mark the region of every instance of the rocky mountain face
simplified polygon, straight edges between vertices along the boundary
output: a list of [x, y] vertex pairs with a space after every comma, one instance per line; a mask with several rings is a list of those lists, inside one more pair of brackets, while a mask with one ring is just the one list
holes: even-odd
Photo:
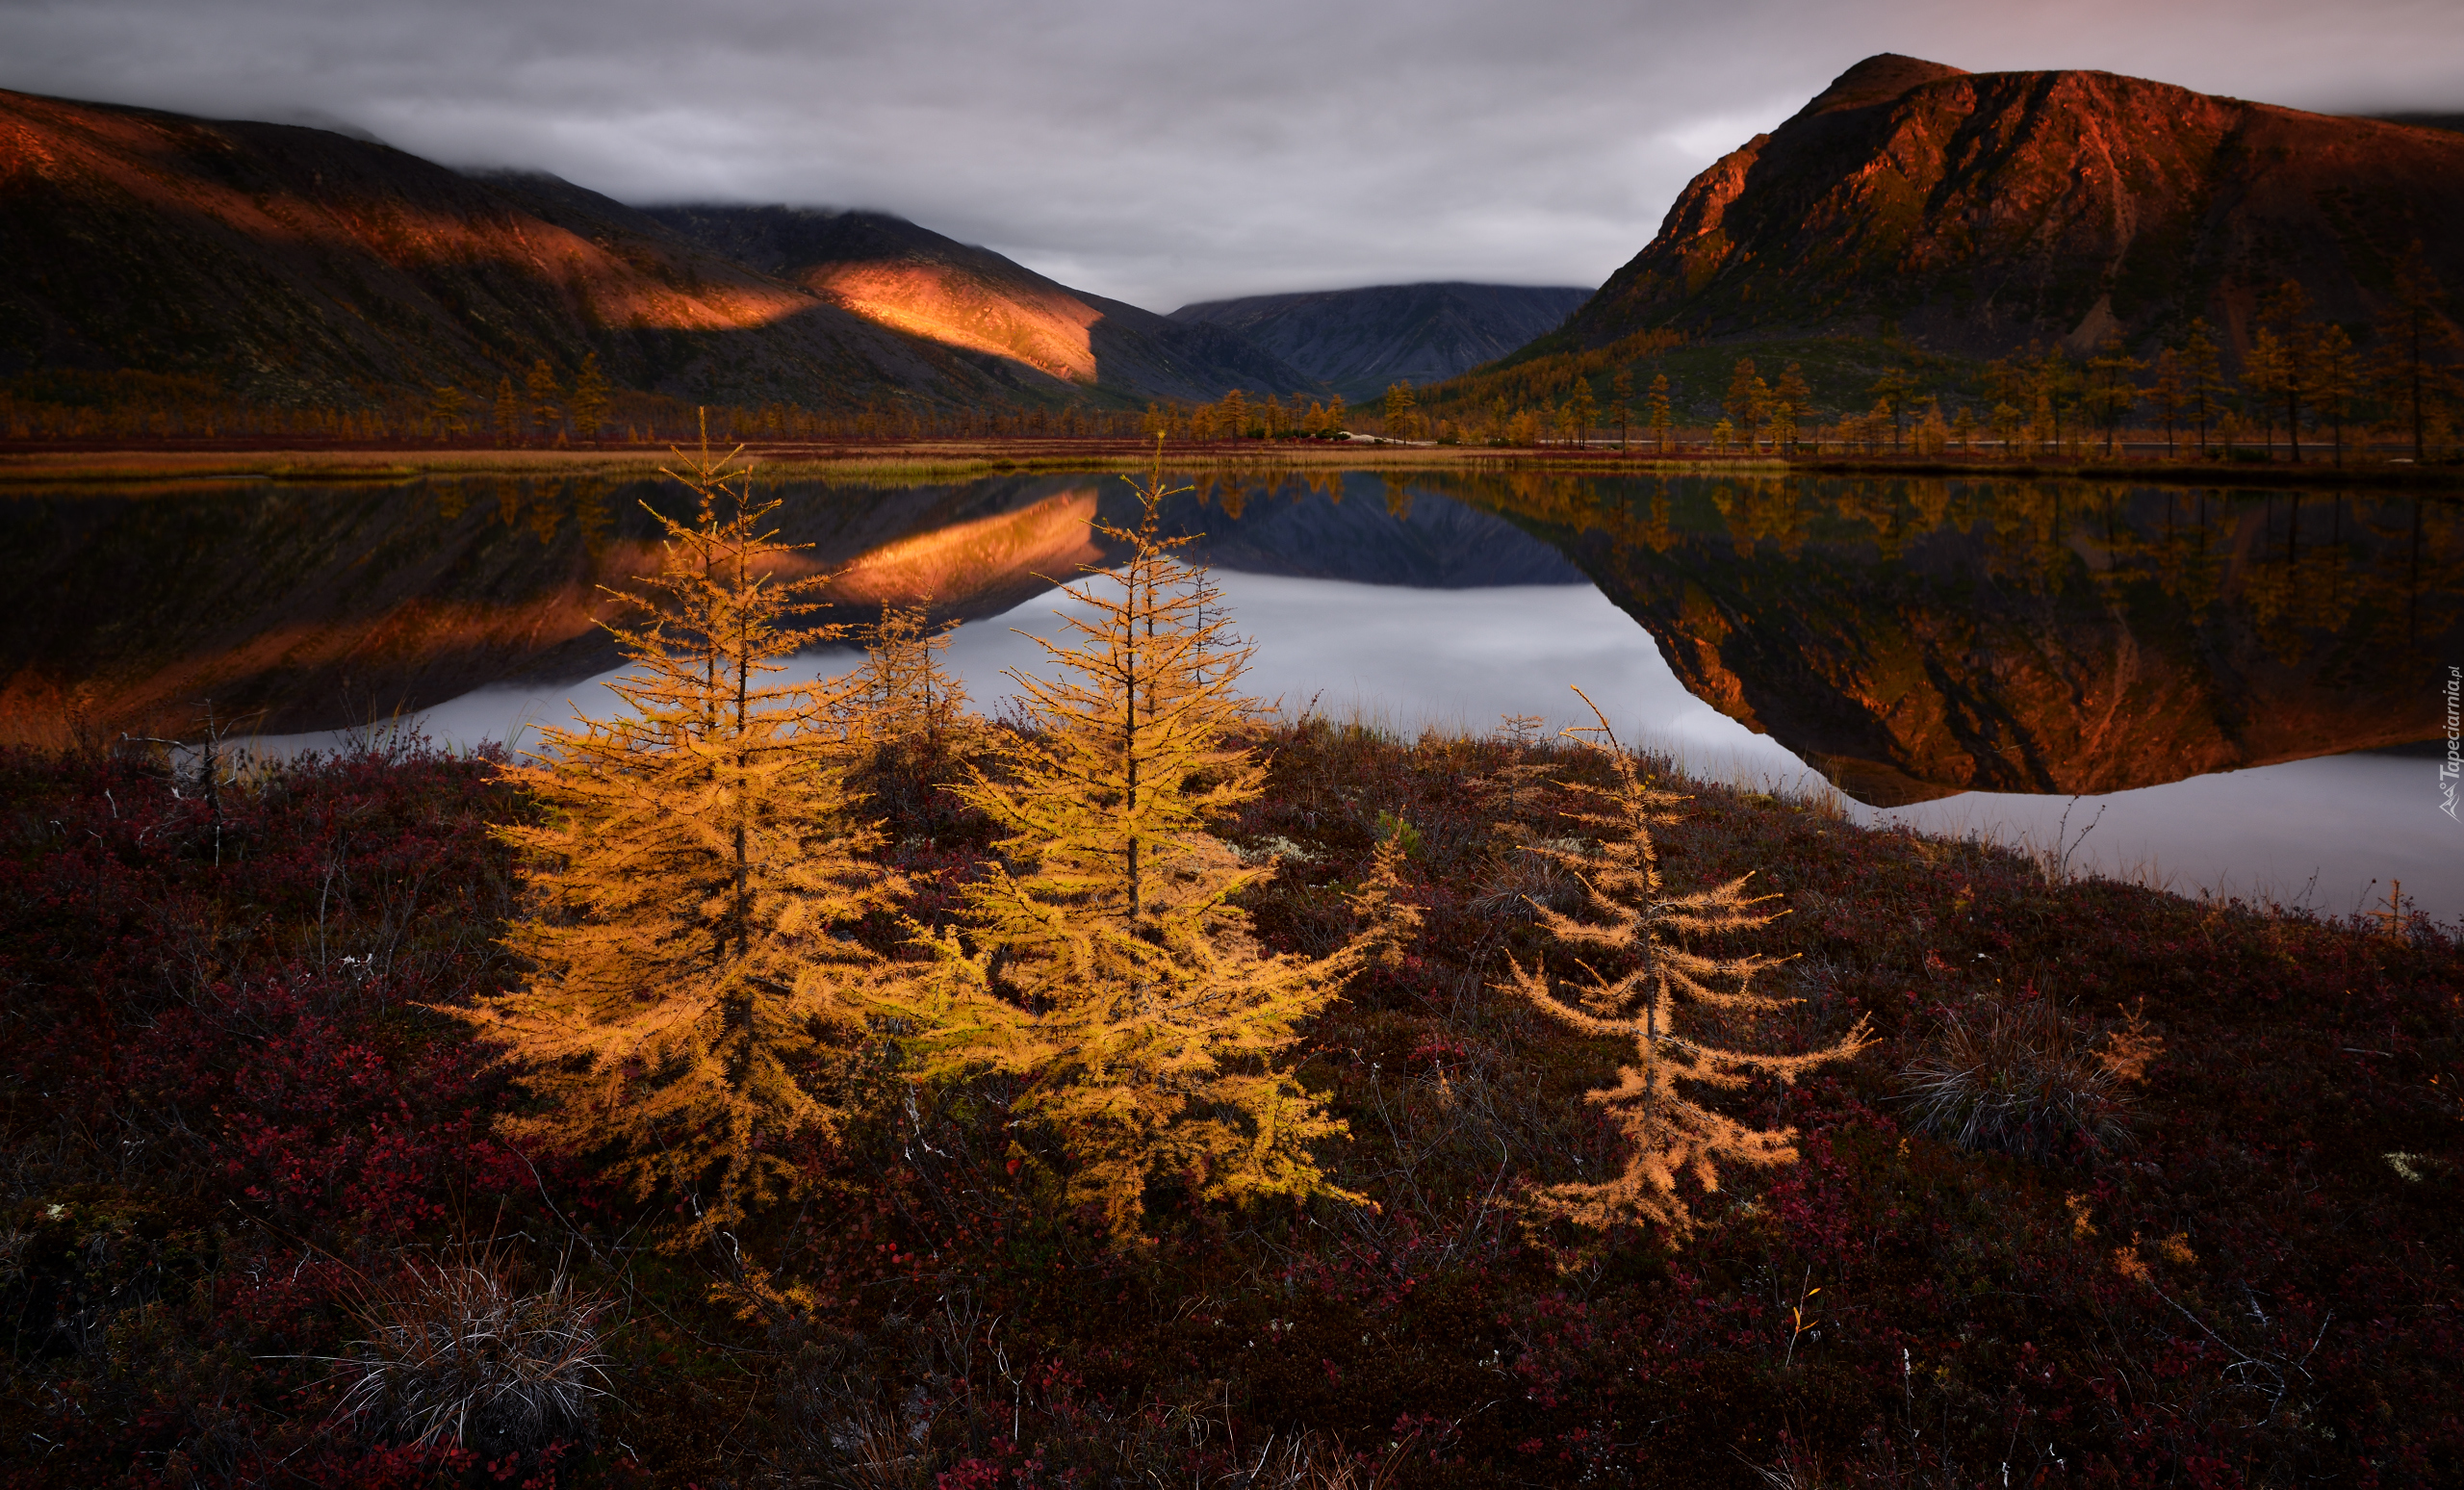
[[1974, 72], [1886, 53], [1860, 63], [1771, 134], [1756, 137], [1696, 177], [1669, 212], [1657, 236], [1578, 312], [1550, 350], [1597, 347], [1642, 328], [1665, 326], [1707, 338], [1753, 337], [1807, 328], [1896, 330], [1935, 349], [1994, 355], [2041, 340], [2084, 349], [2114, 329], [2140, 345], [2202, 317], [2241, 344], [2259, 297], [2288, 278], [2300, 282], [2325, 320], [2363, 323], [2384, 307], [2399, 262], [2417, 242], [2441, 284], [2464, 291], [2464, 137], [2413, 123], [2315, 115], [2094, 71]]
[[469, 177], [380, 143], [307, 127], [218, 121], [0, 91], [0, 374], [62, 368], [201, 375], [238, 398], [283, 403], [340, 401], [356, 390], [456, 385], [483, 391], [544, 357], [568, 372], [593, 351], [618, 385], [725, 401], [844, 404], [898, 389], [952, 400], [998, 397], [1020, 386], [1006, 365], [896, 332], [795, 284], [745, 268], [613, 201], [547, 176]]
[[1585, 288], [1425, 283], [1348, 290], [1251, 296], [1186, 305], [1170, 314], [1175, 321], [1233, 329], [1353, 400], [1374, 397], [1398, 379], [1417, 385], [1439, 381], [1505, 355], [1558, 327], [1592, 293]]
[[1086, 385], [1134, 400], [1154, 398], [1209, 401], [1232, 386], [1266, 395], [1313, 389], [1317, 380], [1249, 339], [1205, 323], [1189, 323], [1061, 285], [988, 249], [963, 244], [890, 214], [775, 207], [689, 206], [650, 209], [647, 216], [718, 253], [810, 291], [863, 318], [937, 344], [987, 354], [1070, 383]]

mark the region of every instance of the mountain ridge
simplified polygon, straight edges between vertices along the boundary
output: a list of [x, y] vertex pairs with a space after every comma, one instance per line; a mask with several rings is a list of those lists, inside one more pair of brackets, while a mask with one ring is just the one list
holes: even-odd
[[1857, 64], [1775, 130], [1748, 141], [1696, 176], [1673, 204], [1658, 232], [1557, 334], [1527, 351], [1585, 349], [1656, 326], [1712, 341], [1818, 329], [1894, 332], [1932, 349], [1989, 356], [2044, 341], [2082, 349], [2111, 331], [2139, 346], [2204, 318], [2235, 347], [2246, 343], [2258, 298], [2292, 278], [2325, 319], [2361, 322], [2382, 310], [2394, 265], [2419, 242], [2439, 283], [2464, 289], [2464, 138], [2413, 124], [2305, 113], [2100, 71], [1980, 72], [1883, 53]]
[[[1237, 385], [1272, 393], [1310, 390], [1317, 381], [1223, 327], [1193, 326], [1057, 284], [1003, 258], [883, 214], [834, 214], [868, 226], [880, 253], [869, 261], [808, 254], [765, 271], [706, 243], [713, 214], [799, 216], [788, 209], [640, 209], [535, 170], [455, 170], [379, 141], [309, 125], [225, 120], [0, 90], [0, 258], [16, 271], [0, 284], [0, 377], [47, 371], [130, 372], [200, 378], [236, 398], [275, 405], [355, 404], [385, 391], [422, 396], [447, 384], [481, 394], [543, 359], [567, 376], [593, 353], [615, 385], [691, 400], [839, 408], [914, 398], [938, 406], [1211, 398]], [[962, 269], [993, 318], [1029, 324], [1044, 341], [970, 333], [928, 295], [906, 295], [936, 270]], [[1077, 337], [1078, 358], [1038, 356], [1065, 326]]]
[[1142, 398], [1160, 397], [1205, 402], [1233, 385], [1273, 395], [1313, 390], [1318, 380], [1246, 339], [1225, 336], [1220, 328], [1190, 326], [1142, 308], [1065, 287], [989, 249], [962, 244], [892, 214], [858, 209], [680, 205], [640, 209], [645, 216], [689, 238], [883, 323], [951, 346], [1014, 360], [1058, 379]]
[[1016, 381], [983, 364], [889, 332], [796, 288], [742, 270], [667, 232], [630, 220], [622, 205], [552, 178], [465, 175], [393, 147], [303, 126], [227, 121], [0, 91], [0, 257], [16, 270], [0, 285], [0, 374], [61, 368], [207, 376], [236, 395], [274, 403], [315, 403], [372, 388], [423, 390], [444, 382], [485, 388], [543, 358], [568, 370], [595, 351], [620, 385], [753, 402], [817, 388], [842, 402], [901, 389], [951, 400], [1015, 395]]

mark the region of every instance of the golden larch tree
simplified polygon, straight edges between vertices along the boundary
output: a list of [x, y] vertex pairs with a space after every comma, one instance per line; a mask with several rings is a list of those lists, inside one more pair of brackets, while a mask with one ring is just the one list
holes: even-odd
[[970, 755], [983, 732], [967, 710], [965, 686], [940, 665], [956, 622], [933, 622], [928, 601], [901, 604], [885, 601], [877, 623], [863, 629], [865, 655], [843, 681], [834, 719], [855, 763], [850, 783], [876, 809], [912, 822], [923, 814], [938, 789]]
[[1066, 1204], [1093, 1208], [1116, 1236], [1139, 1230], [1149, 1185], [1178, 1181], [1197, 1200], [1236, 1202], [1266, 1195], [1344, 1195], [1317, 1164], [1312, 1147], [1346, 1131], [1285, 1066], [1300, 1028], [1358, 967], [1408, 933], [1413, 918], [1385, 861], [1354, 905], [1372, 923], [1351, 944], [1320, 961], [1262, 952], [1231, 897], [1258, 875], [1208, 830], [1260, 791], [1263, 767], [1228, 738], [1256, 717], [1256, 705], [1237, 691], [1250, 650], [1236, 637], [1204, 571], [1175, 558], [1181, 540], [1162, 532], [1160, 451], [1136, 527], [1100, 527], [1129, 556], [1065, 591], [1090, 613], [1068, 617], [1065, 640], [1043, 643], [1061, 677], [1014, 672], [1032, 718], [998, 777], [978, 772], [961, 793], [1007, 831], [1003, 859], [969, 889], [965, 934], [918, 935], [937, 957], [938, 975], [879, 1007], [914, 1034], [928, 1076], [1000, 1071], [1020, 1081], [1015, 1112], [1048, 1147], [1018, 1156], [1058, 1169]]
[[596, 440], [606, 422], [612, 403], [612, 389], [594, 351], [586, 355], [577, 373], [569, 403], [569, 411], [575, 429], [585, 439]]
[[1694, 1027], [1707, 1016], [1750, 1016], [1796, 1002], [1756, 990], [1755, 979], [1780, 960], [1754, 953], [1726, 957], [1695, 950], [1685, 940], [1757, 929], [1776, 917], [1745, 890], [1750, 876], [1681, 894], [1665, 886], [1652, 829], [1675, 821], [1681, 797], [1645, 779], [1635, 758], [1620, 746], [1595, 705], [1578, 690], [1598, 723], [1564, 732], [1596, 747], [1612, 773], [1613, 786], [1562, 782], [1584, 805], [1567, 816], [1597, 835], [1595, 848], [1530, 841], [1523, 849], [1564, 864], [1582, 886], [1582, 905], [1571, 913], [1537, 905], [1540, 928], [1558, 945], [1575, 975], [1551, 975], [1544, 956], [1527, 968], [1510, 956], [1511, 976], [1501, 988], [1579, 1033], [1631, 1040], [1633, 1054], [1616, 1087], [1588, 1093], [1621, 1127], [1630, 1151], [1623, 1172], [1603, 1182], [1558, 1184], [1542, 1193], [1543, 1204], [1584, 1225], [1651, 1220], [1681, 1238], [1693, 1225], [1679, 1181], [1689, 1174], [1707, 1191], [1718, 1190], [1720, 1165], [1779, 1166], [1796, 1161], [1795, 1130], [1751, 1128], [1703, 1102], [1686, 1090], [1734, 1091], [1765, 1076], [1788, 1083], [1810, 1067], [1853, 1057], [1870, 1042], [1863, 1020], [1833, 1045], [1800, 1054], [1762, 1054], [1722, 1047]]
[[526, 376], [524, 391], [528, 422], [543, 443], [560, 430], [564, 415], [561, 405], [562, 392], [552, 365], [544, 358], [536, 361]]
[[608, 625], [632, 667], [614, 687], [629, 712], [543, 732], [542, 748], [509, 772], [541, 807], [535, 822], [504, 830], [525, 862], [529, 906], [504, 941], [531, 969], [522, 985], [459, 1014], [497, 1045], [539, 1108], [503, 1120], [507, 1134], [580, 1152], [611, 1153], [639, 1195], [668, 1184], [696, 1207], [692, 1237], [735, 1222], [749, 1208], [793, 1189], [794, 1169], [779, 1156], [789, 1137], [839, 1118], [828, 1091], [836, 1056], [861, 1034], [850, 991], [885, 965], [849, 937], [851, 926], [896, 888], [865, 857], [874, 838], [850, 818], [842, 748], [824, 721], [837, 702], [808, 687], [765, 681], [822, 632], [799, 623], [821, 578], [784, 578], [794, 552], [763, 527], [779, 503], [755, 501], [748, 479], [703, 447], [702, 458], [676, 475], [700, 497], [693, 524], [657, 515], [665, 535], [663, 567], [629, 598], [639, 618]]

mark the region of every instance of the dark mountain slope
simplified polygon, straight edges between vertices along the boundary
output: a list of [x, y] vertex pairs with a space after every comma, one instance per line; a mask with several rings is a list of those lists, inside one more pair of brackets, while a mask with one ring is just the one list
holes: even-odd
[[1894, 326], [1920, 344], [1950, 351], [1996, 354], [2042, 338], [2084, 348], [2111, 328], [2139, 343], [2202, 315], [2239, 344], [2258, 296], [2289, 277], [2300, 281], [2323, 318], [2363, 322], [2382, 307], [2398, 260], [2418, 241], [2441, 283], [2464, 291], [2464, 137], [2388, 121], [2314, 115], [2093, 71], [1980, 73], [1887, 55], [1861, 62], [1769, 136], [1758, 136], [1695, 178], [1668, 214], [1660, 231], [1541, 351], [1596, 347], [1648, 326], [1728, 339], [1810, 328], [1865, 332]]
[[1234, 386], [1263, 394], [1310, 390], [1317, 380], [1245, 338], [1214, 325], [1189, 324], [1058, 284], [990, 250], [962, 244], [889, 214], [776, 207], [684, 206], [650, 209], [646, 215], [715, 252], [803, 287], [861, 317], [951, 347], [999, 357], [1057, 378], [1140, 400], [1155, 398], [1211, 400]]
[[208, 376], [236, 396], [280, 402], [336, 402], [367, 387], [487, 386], [543, 357], [568, 372], [595, 350], [618, 384], [723, 400], [844, 404], [902, 390], [948, 399], [988, 397], [1017, 386], [1006, 368], [886, 330], [804, 289], [741, 268], [619, 204], [549, 177], [471, 178], [377, 142], [295, 126], [223, 121], [0, 92], [0, 374], [48, 368], [120, 369]]
[[1425, 385], [1503, 356], [1555, 328], [1592, 294], [1583, 288], [1426, 283], [1348, 290], [1254, 296], [1187, 305], [1171, 313], [1174, 321], [1225, 327], [1242, 334], [1351, 398], [1370, 398], [1397, 380]]

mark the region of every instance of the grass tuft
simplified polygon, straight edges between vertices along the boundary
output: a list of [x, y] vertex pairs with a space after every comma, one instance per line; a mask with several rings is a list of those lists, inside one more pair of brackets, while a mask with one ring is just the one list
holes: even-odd
[[2064, 1156], [2082, 1145], [2100, 1150], [2118, 1146], [2128, 1136], [2129, 1105], [2122, 1088], [2126, 1071], [2088, 1046], [2060, 1007], [2050, 998], [2015, 1003], [1991, 1001], [1980, 1008], [1947, 1014], [1934, 1035], [1902, 1071], [1914, 1122], [1921, 1130], [1972, 1150], [1999, 1151], [2040, 1161]]
[[409, 1258], [395, 1276], [362, 1285], [351, 1309], [365, 1334], [337, 1365], [346, 1384], [336, 1414], [380, 1443], [424, 1447], [457, 1446], [488, 1453], [533, 1452], [557, 1444], [588, 1444], [595, 1436], [598, 1400], [606, 1397], [607, 1364], [599, 1325], [609, 1304], [580, 1294], [561, 1270], [536, 1292], [519, 1292], [494, 1258], [478, 1255], [424, 1265]]

